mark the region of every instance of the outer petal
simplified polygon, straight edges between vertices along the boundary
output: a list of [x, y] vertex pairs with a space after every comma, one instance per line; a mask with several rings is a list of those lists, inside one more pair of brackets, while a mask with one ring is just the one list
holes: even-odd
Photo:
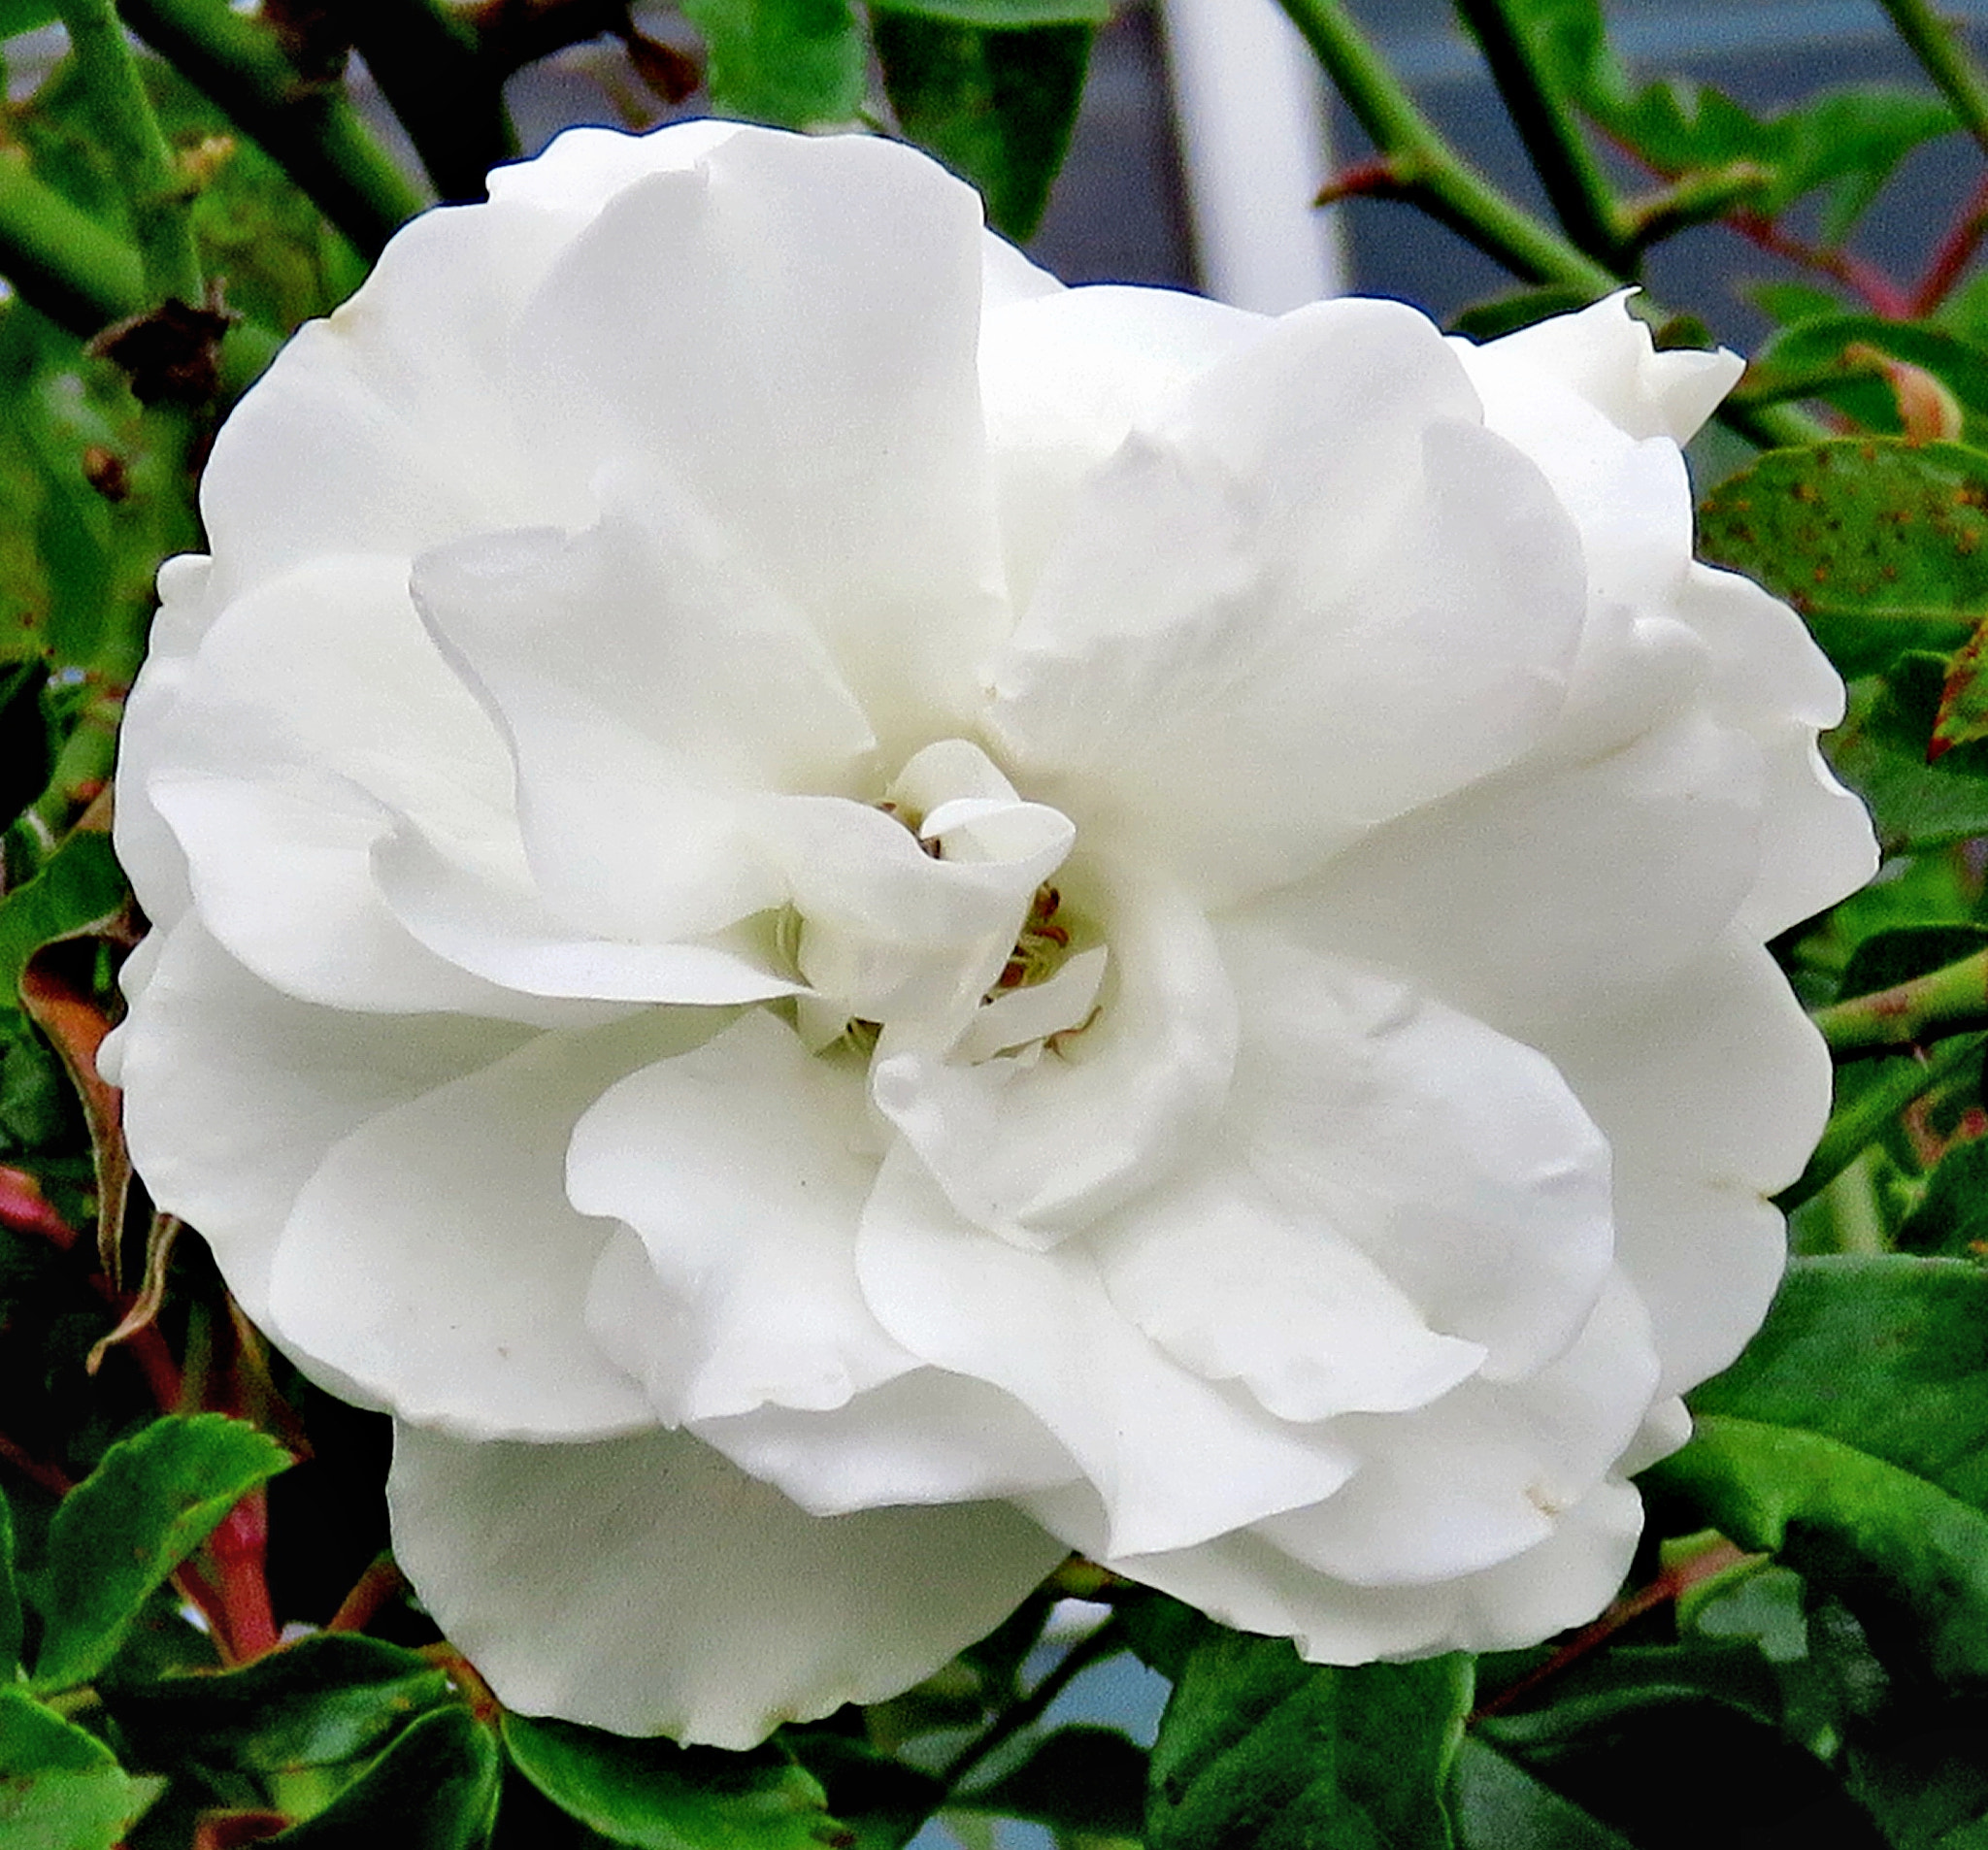
[[988, 1381], [1018, 1399], [1071, 1453], [1105, 1502], [1113, 1546], [1123, 1550], [1190, 1545], [1273, 1512], [1315, 1503], [1344, 1482], [1353, 1461], [1331, 1437], [1269, 1422], [1258, 1408], [1180, 1368], [1128, 1323], [1109, 1299], [1091, 1257], [1074, 1240], [1051, 1252], [1030, 1252], [988, 1238], [958, 1219], [931, 1180], [900, 1147], [887, 1161], [859, 1237], [858, 1267], [865, 1294], [881, 1322], [903, 1345], [938, 1366]]
[[1092, 479], [996, 673], [989, 723], [1018, 779], [1130, 858], [1168, 870], [1218, 905], [1296, 877], [1361, 831], [1502, 767], [1539, 740], [1562, 703], [1586, 604], [1576, 537], [1534, 466], [1479, 426], [1477, 402], [1453, 356], [1425, 319], [1394, 304], [1339, 302], [1301, 311], [1196, 381]]
[[1677, 974], [1664, 989], [1565, 1023], [1546, 1046], [1607, 1136], [1615, 1154], [1618, 1257], [1651, 1312], [1664, 1364], [1662, 1392], [1678, 1393], [1729, 1364], [1762, 1320], [1783, 1268], [1786, 1241], [1780, 1214], [1763, 1199], [1795, 1178], [1819, 1136], [1830, 1107], [1831, 1067], [1827, 1052], [1766, 949], [1736, 934]]
[[[821, 630], [897, 761], [977, 705], [978, 657], [1004, 624], [1001, 570], [974, 370], [983, 249], [978, 204], [972, 192], [913, 151], [872, 137], [807, 139], [742, 132], [710, 152], [694, 172], [653, 177], [621, 191], [566, 252], [515, 331], [514, 377], [548, 464], [585, 479], [613, 457], [646, 458], [695, 488], [716, 520]], [[630, 328], [668, 327], [668, 341], [629, 340]]]
[[1190, 1550], [1111, 1561], [1110, 1566], [1242, 1630], [1292, 1637], [1309, 1661], [1350, 1665], [1385, 1658], [1420, 1657], [1450, 1649], [1479, 1651], [1527, 1645], [1593, 1616], [1620, 1587], [1641, 1528], [1641, 1501], [1630, 1486], [1610, 1480], [1562, 1515], [1548, 1536], [1524, 1552], [1477, 1573], [1426, 1586], [1358, 1587], [1305, 1567], [1258, 1533], [1243, 1532]]
[[1065, 1556], [1065, 1547], [1007, 1503], [963, 1503], [818, 1518], [803, 1513], [777, 1490], [746, 1477], [694, 1437], [663, 1433], [580, 1445], [468, 1444], [402, 1425], [388, 1489], [398, 1557], [430, 1611], [510, 1706], [613, 1729], [744, 1749], [781, 1723], [893, 1695], [935, 1670], [1000, 1621]]
[[1609, 753], [1560, 769], [1495, 778], [1379, 831], [1262, 909], [1296, 941], [1402, 972], [1422, 987], [1519, 1039], [1537, 1041], [1549, 1023], [1594, 1009], [1603, 996], [1666, 980], [1719, 940], [1752, 884], [1759, 858], [1763, 775], [1759, 749], [1748, 736], [1691, 711]]
[[1499, 369], [1531, 381], [1543, 380], [1555, 393], [1572, 390], [1633, 438], [1665, 437], [1681, 446], [1694, 435], [1741, 376], [1744, 362], [1731, 351], [1656, 350], [1649, 326], [1630, 314], [1626, 290], [1574, 314], [1551, 317], [1477, 348], [1473, 373]]
[[163, 710], [150, 710], [125, 779], [169, 824], [186, 857], [202, 918], [239, 959], [280, 989], [327, 1006], [388, 1010], [450, 1009], [560, 1020], [561, 1009], [512, 996], [424, 949], [387, 910], [372, 878], [371, 848], [403, 814], [434, 836], [486, 853], [516, 838], [503, 743], [422, 634], [406, 594], [404, 569], [392, 560], [346, 556], [323, 559], [238, 598], [211, 623]]
[[137, 956], [151, 967], [141, 984], [126, 978], [132, 1008], [116, 1035], [126, 1136], [135, 1164], [158, 1206], [194, 1223], [212, 1246], [236, 1297], [253, 1321], [269, 1322], [270, 1273], [279, 1239], [297, 1195], [337, 1144], [372, 1120], [511, 1053], [529, 1032], [511, 1023], [449, 1016], [391, 1017], [313, 1007], [269, 987], [233, 960], [192, 916], [149, 938]]
[[720, 1020], [712, 1011], [658, 1010], [588, 1035], [543, 1035], [501, 1061], [374, 1118], [337, 1146], [299, 1195], [275, 1254], [268, 1316], [285, 1348], [338, 1381], [344, 1395], [469, 1437], [582, 1438], [643, 1427], [655, 1417], [636, 1380], [605, 1358], [584, 1328], [585, 1290], [613, 1226], [575, 1210], [564, 1194], [565, 1152], [575, 1125], [588, 1106], [630, 1069], [694, 1044]]

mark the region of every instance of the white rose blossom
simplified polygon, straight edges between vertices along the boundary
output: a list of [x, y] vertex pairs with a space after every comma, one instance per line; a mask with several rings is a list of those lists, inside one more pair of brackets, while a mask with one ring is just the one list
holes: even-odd
[[1868, 877], [1871, 830], [1815, 753], [1843, 691], [1790, 611], [1747, 581], [1694, 563], [1682, 441], [1734, 380], [1732, 356], [1658, 351], [1619, 299], [1476, 347], [1393, 302], [1336, 300], [1269, 319], [1171, 291], [1062, 287], [986, 233], [973, 193], [903, 146], [694, 123], [640, 139], [583, 129], [491, 178], [491, 201], [411, 223], [347, 307], [300, 334], [222, 430], [202, 494], [212, 555], [172, 561], [118, 774], [117, 842], [155, 928], [126, 972], [130, 1012], [112, 1048], [136, 1162], [158, 1204], [199, 1226], [245, 1308], [318, 1382], [395, 1416], [394, 1544], [422, 1600], [509, 1704], [627, 1731], [743, 1746], [780, 1722], [900, 1692], [995, 1625], [1072, 1550], [1328, 1664], [1523, 1644], [1589, 1617], [1618, 1589], [1641, 1517], [1626, 1475], [1682, 1440], [1680, 1392], [1729, 1361], [1759, 1322], [1783, 1262], [1773, 1191], [1798, 1173], [1827, 1113], [1829, 1063], [1763, 944]]

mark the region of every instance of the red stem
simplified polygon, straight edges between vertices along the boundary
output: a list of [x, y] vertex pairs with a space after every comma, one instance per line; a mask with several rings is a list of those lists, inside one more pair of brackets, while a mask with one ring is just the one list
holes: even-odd
[[1731, 214], [1725, 222], [1760, 248], [1835, 279], [1859, 295], [1873, 314], [1887, 320], [1908, 320], [1915, 313], [1915, 298], [1872, 264], [1846, 250], [1818, 248], [1781, 230], [1774, 221], [1757, 213], [1742, 211]]
[[259, 1487], [244, 1497], [210, 1536], [206, 1551], [217, 1576], [218, 1614], [226, 1639], [225, 1655], [235, 1664], [250, 1662], [275, 1649], [280, 1640], [265, 1570], [268, 1532], [266, 1492]]
[[1982, 181], [1964, 207], [1929, 261], [1927, 269], [1911, 291], [1911, 311], [1914, 317], [1930, 316], [1945, 300], [1967, 270], [1988, 232], [1988, 181]]

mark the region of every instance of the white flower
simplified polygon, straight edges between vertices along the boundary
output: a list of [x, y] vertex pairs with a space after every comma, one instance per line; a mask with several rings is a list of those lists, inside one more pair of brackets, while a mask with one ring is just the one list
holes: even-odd
[[1693, 564], [1681, 440], [1734, 379], [1731, 356], [1657, 352], [1619, 300], [1475, 348], [1390, 302], [1336, 301], [1269, 320], [1167, 291], [1061, 288], [983, 232], [974, 195], [904, 147], [694, 124], [638, 140], [587, 129], [493, 177], [493, 201], [411, 224], [350, 305], [301, 334], [223, 430], [205, 479], [213, 557], [173, 561], [119, 774], [118, 842], [157, 929], [133, 963], [117, 1052], [135, 1158], [157, 1201], [200, 1226], [246, 1308], [319, 1381], [396, 1415], [395, 1544], [423, 1600], [514, 1706], [723, 1744], [911, 1684], [1003, 1617], [1071, 1548], [1327, 1663], [1523, 1643], [1591, 1615], [1617, 1588], [1640, 1517], [1625, 1474], [1682, 1437], [1679, 1391], [1727, 1363], [1759, 1321], [1782, 1262], [1773, 1191], [1798, 1173], [1826, 1114], [1828, 1062], [1762, 945], [1870, 873], [1870, 828], [1814, 754], [1842, 690], [1791, 613], [1748, 582]]

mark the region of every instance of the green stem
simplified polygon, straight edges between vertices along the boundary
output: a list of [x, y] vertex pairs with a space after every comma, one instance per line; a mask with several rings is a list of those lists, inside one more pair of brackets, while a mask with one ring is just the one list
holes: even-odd
[[1983, 951], [1877, 992], [1858, 996], [1817, 1010], [1813, 1017], [1838, 1062], [1914, 1050], [1946, 1036], [1988, 1028], [1988, 951]]
[[1988, 82], [1952, 26], [1936, 16], [1925, 0], [1879, 0], [1902, 37], [1934, 83], [1950, 101], [1971, 135], [1988, 153]]
[[[1108, 1620], [1070, 1647], [1063, 1657], [1024, 1697], [999, 1715], [942, 1769], [939, 1775], [951, 1793], [973, 1769], [1038, 1719], [1072, 1681], [1092, 1665], [1127, 1647], [1115, 1620]], [[945, 1802], [972, 1805], [972, 1795], [956, 1795]]]
[[1394, 183], [1434, 215], [1524, 280], [1586, 289], [1598, 297], [1618, 286], [1624, 279], [1614, 270], [1589, 256], [1483, 179], [1457, 154], [1423, 114], [1339, 0], [1278, 0], [1387, 162]]
[[354, 45], [412, 141], [440, 198], [452, 204], [485, 198], [485, 178], [490, 168], [517, 156], [519, 149], [502, 95], [502, 70], [483, 57], [476, 27], [427, 0], [347, 0], [340, 12]]
[[107, 325], [142, 312], [146, 283], [142, 261], [127, 243], [33, 176], [18, 149], [0, 150], [0, 272], [27, 303], [80, 338], [88, 339]]
[[1917, 1099], [1956, 1073], [1983, 1044], [1983, 1036], [1975, 1035], [1945, 1041], [1923, 1059], [1902, 1058], [1832, 1115], [1821, 1140], [1800, 1178], [1774, 1200], [1784, 1211], [1791, 1211], [1824, 1188]]
[[1456, 11], [1479, 45], [1508, 115], [1562, 226], [1577, 248], [1614, 272], [1627, 262], [1619, 209], [1610, 187], [1571, 109], [1544, 69], [1535, 41], [1525, 30], [1511, 0], [1455, 0]]
[[173, 300], [194, 307], [205, 300], [205, 283], [191, 231], [188, 189], [179, 174], [112, 0], [60, 0], [59, 9], [85, 93], [93, 137], [115, 166], [137, 243], [147, 308]]
[[427, 203], [362, 123], [346, 95], [334, 84], [308, 81], [291, 65], [271, 29], [255, 18], [235, 13], [224, 0], [122, 0], [128, 25], [285, 170], [289, 177], [367, 257], [376, 256], [391, 233]]

